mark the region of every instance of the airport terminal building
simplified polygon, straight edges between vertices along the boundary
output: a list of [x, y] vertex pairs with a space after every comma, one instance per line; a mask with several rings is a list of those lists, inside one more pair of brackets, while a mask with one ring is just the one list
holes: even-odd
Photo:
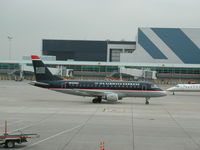
[[[76, 40], [63, 40], [45, 39], [42, 43], [42, 54], [56, 57], [52, 60], [46, 60], [45, 63], [47, 63], [49, 67], [58, 68], [72, 69], [76, 75], [85, 76], [97, 76], [106, 77], [113, 73], [120, 72], [120, 68], [136, 69], [156, 71], [157, 73], [157, 79], [161, 81], [166, 81], [174, 80], [182, 82], [182, 80], [187, 81], [193, 79], [200, 81], [200, 28], [139, 28], [138, 31], [136, 42], [132, 41], [98, 41]], [[0, 61], [0, 73], [3, 74], [12, 72], [21, 69], [21, 63], [31, 67], [31, 60], [27, 59], [22, 60], [8, 60]]]
[[136, 42], [134, 41], [108, 41], [110, 40], [102, 41], [98, 41], [78, 40], [62, 40], [44, 39], [42, 42], [42, 55], [45, 55], [56, 56], [56, 60], [67, 61], [65, 60], [85, 61], [94, 61], [113, 62], [111, 61], [119, 62], [120, 60], [120, 54], [123, 53], [132, 53], [136, 48]]
[[166, 64], [164, 63], [179, 64], [200, 64], [200, 28], [139, 28], [138, 31], [136, 49], [133, 53], [128, 55], [126, 54], [122, 54], [120, 58], [121, 63], [122, 62], [135, 62], [156, 63], [161, 63]]

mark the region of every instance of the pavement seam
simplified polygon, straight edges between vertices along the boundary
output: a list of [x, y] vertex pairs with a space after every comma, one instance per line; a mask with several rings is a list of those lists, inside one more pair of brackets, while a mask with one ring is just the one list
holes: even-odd
[[196, 150], [199, 150], [200, 148], [200, 144], [196, 142], [193, 138], [184, 128], [172, 115], [162, 104], [163, 109], [168, 113], [171, 119], [175, 122], [178, 127], [182, 129], [185, 134], [189, 137], [189, 139], [193, 140], [191, 141], [199, 148]]
[[9, 132], [10, 133], [11, 133], [21, 130], [26, 129], [39, 124], [47, 120], [51, 117], [57, 114], [59, 112], [57, 111], [41, 119], [35, 123], [30, 124], [21, 128], [16, 129]]
[[134, 122], [133, 109], [133, 102], [131, 105], [131, 117], [132, 127], [132, 131], [133, 145], [133, 150], [134, 150], [135, 146], [134, 143], [135, 139], [134, 138]]
[[77, 131], [77, 132], [74, 133], [69, 140], [61, 149], [61, 150], [65, 150], [66, 147], [70, 144], [74, 137], [76, 137], [79, 133], [86, 125], [94, 116], [97, 112], [99, 108], [98, 106], [97, 108], [88, 118], [83, 124]]
[[79, 125], [78, 125], [70, 129], [67, 129], [58, 133], [48, 137], [42, 140], [36, 142], [30, 145], [28, 145], [30, 146], [26, 148], [28, 148], [32, 146], [36, 145], [48, 140], [63, 134], [74, 130], [79, 128], [83, 126], [85, 124], [81, 124]]

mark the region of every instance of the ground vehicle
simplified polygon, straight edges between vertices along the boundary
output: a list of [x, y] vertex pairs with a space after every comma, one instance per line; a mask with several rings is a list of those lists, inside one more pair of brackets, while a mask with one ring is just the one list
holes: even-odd
[[8, 134], [7, 129], [7, 122], [5, 122], [5, 132], [4, 134], [0, 136], [0, 145], [5, 145], [6, 148], [11, 148], [15, 147], [15, 143], [21, 144], [22, 143], [27, 142], [27, 139], [30, 138], [37, 138], [40, 136], [37, 134], [23, 134], [22, 132], [18, 134]]

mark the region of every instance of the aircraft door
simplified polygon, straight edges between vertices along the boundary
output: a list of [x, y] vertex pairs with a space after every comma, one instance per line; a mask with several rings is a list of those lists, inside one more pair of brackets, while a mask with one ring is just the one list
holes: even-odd
[[142, 90], [147, 90], [147, 85], [142, 85]]
[[61, 88], [66, 88], [67, 86], [67, 82], [63, 82], [62, 84], [61, 82]]
[[65, 88], [65, 83], [63, 83], [65, 82], [61, 83], [61, 88]]

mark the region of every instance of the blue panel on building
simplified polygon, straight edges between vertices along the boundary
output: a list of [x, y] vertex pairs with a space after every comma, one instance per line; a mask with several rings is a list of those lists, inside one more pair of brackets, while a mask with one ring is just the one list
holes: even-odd
[[167, 58], [150, 39], [139, 29], [138, 32], [138, 42], [149, 54], [150, 55], [155, 59], [167, 59]]
[[62, 60], [73, 59], [77, 61], [106, 61], [107, 59], [107, 41], [91, 41], [73, 40], [57, 40], [45, 39], [47, 40], [43, 40], [43, 49], [42, 51], [43, 55], [49, 55], [56, 56], [57, 61], [58, 60]]
[[193, 64], [200, 64], [200, 50], [193, 42], [181, 29], [177, 28], [152, 28], [152, 29], [165, 43], [184, 63]]

